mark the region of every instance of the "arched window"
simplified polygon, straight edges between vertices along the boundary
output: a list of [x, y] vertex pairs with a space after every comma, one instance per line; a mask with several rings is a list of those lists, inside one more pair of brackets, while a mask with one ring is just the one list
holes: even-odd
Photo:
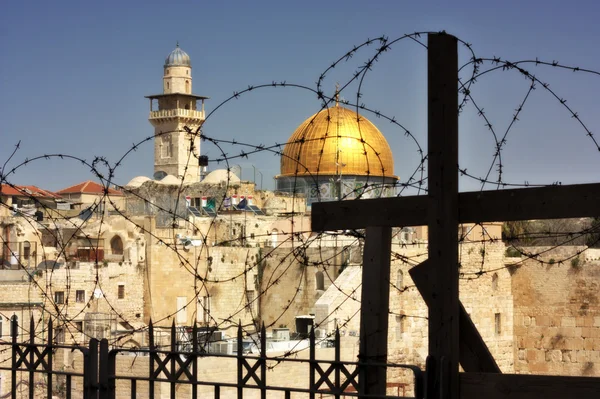
[[110, 242], [111, 252], [112, 255], [123, 255], [123, 243], [121, 238], [117, 235], [112, 238]]
[[497, 273], [494, 273], [492, 277], [492, 288], [493, 290], [497, 290], [498, 286], [498, 277]]
[[171, 156], [171, 140], [169, 136], [170, 135], [164, 135], [161, 140], [160, 147], [161, 154], [161, 158], [170, 158]]
[[323, 272], [319, 271], [315, 273], [316, 286], [316, 290], [319, 290], [324, 291], [324, 276]]
[[189, 93], [190, 91], [190, 87], [189, 80], [186, 80], [185, 83], [185, 89], [186, 93]]
[[398, 290], [402, 290], [404, 288], [403, 285], [403, 274], [402, 270], [398, 270], [397, 272], [396, 281], [396, 287]]

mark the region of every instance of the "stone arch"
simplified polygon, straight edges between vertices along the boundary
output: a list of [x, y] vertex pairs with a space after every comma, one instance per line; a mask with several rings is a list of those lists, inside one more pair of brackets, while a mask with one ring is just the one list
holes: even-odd
[[114, 235], [110, 241], [111, 254], [114, 255], [123, 255], [123, 241], [119, 235]]
[[323, 272], [319, 271], [318, 270], [315, 274], [316, 291], [317, 290], [324, 291], [324, 276]]

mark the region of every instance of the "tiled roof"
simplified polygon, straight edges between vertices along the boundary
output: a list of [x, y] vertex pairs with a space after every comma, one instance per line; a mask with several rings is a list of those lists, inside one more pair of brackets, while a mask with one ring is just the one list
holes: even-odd
[[[86, 181], [58, 191], [57, 190], [57, 194], [72, 194], [76, 193], [87, 194], [94, 194], [101, 195], [105, 193], [105, 187], [97, 182], [91, 181]], [[109, 195], [123, 195], [123, 192], [110, 188], [108, 188]]]
[[60, 196], [55, 193], [42, 189], [36, 186], [16, 186], [6, 184], [2, 184], [0, 187], [0, 195], [23, 196], [28, 196], [42, 198], [60, 198]]

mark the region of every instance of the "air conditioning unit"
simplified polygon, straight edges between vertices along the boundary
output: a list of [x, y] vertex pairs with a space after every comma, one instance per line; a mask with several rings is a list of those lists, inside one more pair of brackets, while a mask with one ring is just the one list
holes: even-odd
[[327, 331], [326, 333], [325, 329], [317, 328], [315, 330], [315, 338], [325, 338], [327, 335]]

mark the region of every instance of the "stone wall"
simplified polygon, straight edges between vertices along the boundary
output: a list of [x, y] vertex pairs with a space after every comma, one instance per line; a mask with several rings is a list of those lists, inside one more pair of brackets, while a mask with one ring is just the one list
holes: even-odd
[[[556, 250], [549, 251], [544, 255], [545, 263], [533, 260], [525, 260], [517, 267], [513, 266], [512, 284], [515, 303], [515, 372], [522, 373], [587, 376], [600, 376], [600, 262], [596, 261], [586, 262], [582, 260], [575, 265], [570, 262], [556, 263], [548, 263], [549, 258], [559, 259], [568, 258], [580, 252], [581, 247], [561, 247]], [[539, 253], [541, 248], [523, 248], [532, 253]]]

